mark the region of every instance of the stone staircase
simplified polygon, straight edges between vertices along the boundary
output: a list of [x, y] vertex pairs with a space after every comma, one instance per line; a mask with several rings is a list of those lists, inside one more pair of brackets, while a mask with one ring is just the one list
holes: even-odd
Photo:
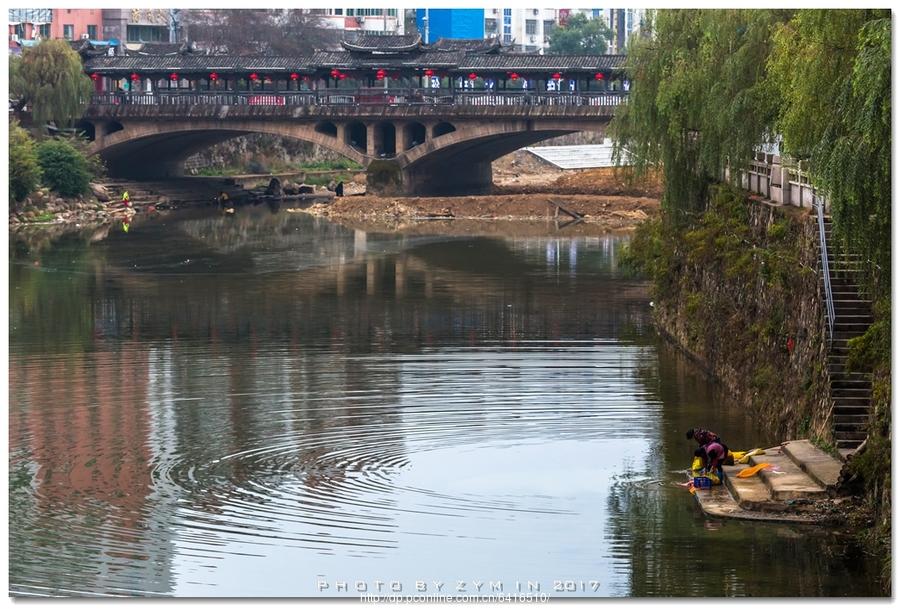
[[832, 342], [828, 354], [828, 367], [833, 405], [832, 410], [832, 426], [835, 443], [842, 455], [854, 452], [866, 438], [872, 397], [872, 382], [870, 373], [848, 372], [846, 366], [849, 350], [848, 343], [850, 339], [863, 335], [873, 322], [871, 302], [862, 296], [857, 278], [863, 262], [858, 255], [836, 255], [832, 243], [832, 225], [830, 217], [825, 217], [825, 231], [828, 248], [828, 258], [835, 314]]
[[163, 181], [137, 181], [110, 179], [104, 182], [114, 203], [120, 201], [122, 193], [127, 190], [133, 207], [140, 209], [147, 205], [179, 207], [201, 204], [212, 204], [215, 197], [219, 192], [225, 191], [232, 200], [247, 194], [240, 186], [229, 184], [223, 179], [173, 178]]
[[[816, 524], [831, 516], [823, 509], [821, 501], [828, 500], [837, 484], [843, 465], [841, 461], [817, 448], [807, 440], [787, 441], [778, 447], [766, 449], [765, 454], [751, 457], [750, 463], [724, 467], [725, 478], [724, 484], [708, 489], [698, 490], [695, 495], [703, 511], [710, 516], [744, 519], [748, 520]], [[749, 478], [740, 478], [736, 475], [746, 468], [763, 463], [771, 464], [771, 468], [764, 469]]]

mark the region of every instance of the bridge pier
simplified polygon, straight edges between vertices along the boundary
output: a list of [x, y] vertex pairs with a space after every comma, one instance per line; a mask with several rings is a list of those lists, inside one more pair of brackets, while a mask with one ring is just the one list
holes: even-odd
[[367, 181], [367, 193], [379, 196], [461, 195], [486, 194], [492, 190], [492, 163], [488, 161], [422, 168], [402, 168], [395, 160], [379, 160], [371, 161], [366, 171]]

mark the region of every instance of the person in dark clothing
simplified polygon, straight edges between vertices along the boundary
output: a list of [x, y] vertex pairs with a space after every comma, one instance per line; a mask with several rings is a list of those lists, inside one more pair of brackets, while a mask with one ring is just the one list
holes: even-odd
[[718, 434], [712, 431], [699, 428], [692, 428], [687, 432], [686, 436], [687, 440], [694, 439], [698, 444], [702, 448], [712, 443], [716, 443], [722, 446], [725, 451], [723, 461], [726, 465], [733, 465], [734, 461], [730, 454], [729, 450]]
[[336, 197], [343, 197], [344, 193], [344, 185], [342, 181], [339, 181], [335, 187], [335, 193]]
[[686, 437], [688, 440], [693, 439], [701, 446], [705, 445], [711, 442], [721, 442], [720, 436], [714, 432], [700, 428], [693, 428], [687, 431]]

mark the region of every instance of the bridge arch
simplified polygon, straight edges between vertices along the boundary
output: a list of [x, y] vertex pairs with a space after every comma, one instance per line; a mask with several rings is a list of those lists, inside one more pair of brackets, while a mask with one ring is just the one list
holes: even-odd
[[193, 155], [212, 146], [240, 136], [260, 133], [295, 139], [319, 145], [361, 164], [366, 165], [365, 151], [339, 141], [337, 126], [332, 123], [333, 131], [327, 126], [320, 129], [320, 125], [259, 121], [221, 124], [217, 121], [186, 121], [182, 122], [146, 123], [130, 123], [125, 128], [108, 135], [103, 134], [104, 127], [95, 124], [95, 138], [93, 148], [104, 160], [111, 175], [139, 179], [181, 175], [184, 161]]
[[409, 150], [417, 146], [425, 143], [427, 139], [427, 129], [424, 124], [416, 121], [405, 123], [402, 130], [403, 134], [403, 144], [402, 148], [404, 151]]
[[352, 121], [345, 126], [345, 144], [364, 155], [367, 151], [368, 141], [368, 131], [366, 125], [360, 121]]
[[335, 138], [337, 138], [338, 133], [338, 129], [334, 122], [328, 121], [319, 121], [315, 126], [315, 131], [318, 133]]
[[453, 124], [443, 121], [436, 124], [432, 128], [432, 137], [436, 138], [450, 133], [457, 130]]

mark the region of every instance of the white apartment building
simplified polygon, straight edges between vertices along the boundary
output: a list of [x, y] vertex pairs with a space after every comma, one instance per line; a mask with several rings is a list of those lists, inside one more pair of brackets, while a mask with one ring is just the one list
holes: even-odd
[[484, 34], [486, 38], [499, 37], [503, 45], [514, 45], [519, 52], [543, 52], [549, 45], [549, 36], [554, 28], [567, 21], [569, 17], [575, 14], [583, 14], [591, 19], [603, 19], [612, 30], [614, 35], [608, 50], [609, 53], [623, 53], [628, 39], [639, 32], [646, 10], [642, 9], [547, 9], [493, 8], [484, 10], [485, 26]]
[[324, 9], [311, 11], [319, 17], [323, 26], [333, 29], [371, 34], [397, 35], [405, 34], [405, 9], [401, 8], [392, 9], [362, 8], [354, 9]]

